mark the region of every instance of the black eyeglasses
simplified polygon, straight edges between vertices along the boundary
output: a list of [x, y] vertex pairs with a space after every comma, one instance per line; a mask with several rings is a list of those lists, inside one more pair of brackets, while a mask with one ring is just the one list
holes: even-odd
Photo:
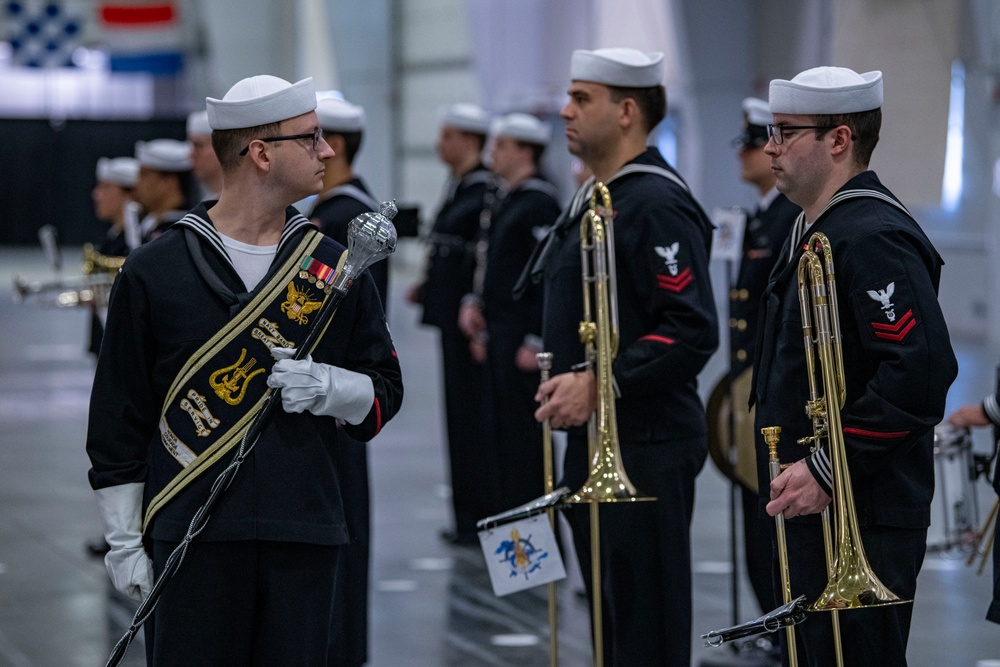
[[788, 125], [768, 124], [767, 129], [768, 137], [773, 140], [776, 145], [781, 145], [785, 140], [784, 132], [788, 131], [803, 130], [819, 130], [828, 131], [838, 126], [798, 126]]
[[[319, 144], [323, 136], [322, 130], [318, 128], [315, 132], [300, 134], [254, 139], [266, 142], [273, 142], [286, 140], [311, 139], [311, 149], [314, 153], [318, 150]], [[248, 144], [238, 155], [243, 156], [247, 154], [250, 146]]]

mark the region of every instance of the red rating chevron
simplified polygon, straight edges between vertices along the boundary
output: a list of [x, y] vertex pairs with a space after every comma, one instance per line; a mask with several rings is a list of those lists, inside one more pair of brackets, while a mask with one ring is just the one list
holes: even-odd
[[669, 276], [661, 274], [657, 274], [658, 287], [665, 290], [679, 293], [689, 285], [693, 280], [690, 267], [683, 269], [677, 276]]
[[877, 338], [894, 342], [903, 342], [915, 326], [917, 322], [912, 313], [912, 310], [908, 310], [895, 324], [888, 324], [876, 322], [872, 322], [871, 325]]

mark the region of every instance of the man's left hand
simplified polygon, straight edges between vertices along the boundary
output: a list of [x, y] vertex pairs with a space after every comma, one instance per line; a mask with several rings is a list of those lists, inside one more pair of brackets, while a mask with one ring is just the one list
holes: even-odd
[[778, 475], [770, 484], [770, 501], [765, 508], [770, 517], [781, 513], [786, 519], [798, 516], [819, 513], [831, 502], [831, 497], [826, 494], [813, 476], [803, 459], [792, 464]]

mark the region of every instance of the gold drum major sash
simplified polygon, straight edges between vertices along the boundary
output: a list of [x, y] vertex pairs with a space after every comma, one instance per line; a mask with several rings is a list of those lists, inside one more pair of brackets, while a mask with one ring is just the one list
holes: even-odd
[[270, 350], [275, 347], [298, 348], [305, 340], [320, 309], [332, 293], [330, 284], [346, 257], [346, 250], [338, 257], [334, 246], [319, 233], [310, 230], [290, 257], [249, 304], [185, 363], [169, 389], [158, 424], [161, 443], [169, 453], [176, 468], [173, 478], [151, 501], [145, 513], [143, 531], [147, 528], [156, 513], [188, 484], [218, 461], [241, 440], [261, 407], [268, 392], [266, 379], [274, 363]]

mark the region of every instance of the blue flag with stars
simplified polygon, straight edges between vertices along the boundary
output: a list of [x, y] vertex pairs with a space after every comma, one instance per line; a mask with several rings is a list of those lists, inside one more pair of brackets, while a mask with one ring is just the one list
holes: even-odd
[[11, 47], [12, 65], [42, 68], [73, 67], [72, 53], [80, 46], [84, 25], [85, 7], [78, 2], [64, 2], [32, 0], [8, 0], [3, 3], [3, 17], [6, 30], [4, 35]]

